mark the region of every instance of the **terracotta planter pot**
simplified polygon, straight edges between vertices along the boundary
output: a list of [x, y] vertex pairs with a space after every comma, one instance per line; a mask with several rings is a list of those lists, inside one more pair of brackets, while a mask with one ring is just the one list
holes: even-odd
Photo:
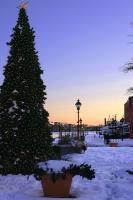
[[110, 143], [109, 146], [112, 147], [117, 147], [118, 145], [118, 143]]
[[66, 178], [65, 179], [61, 179], [63, 178], [61, 177], [54, 182], [52, 180], [50, 176], [51, 175], [46, 175], [42, 177], [42, 186], [44, 194], [44, 196], [51, 197], [69, 197], [69, 194], [72, 181], [72, 176], [70, 175], [66, 175]]

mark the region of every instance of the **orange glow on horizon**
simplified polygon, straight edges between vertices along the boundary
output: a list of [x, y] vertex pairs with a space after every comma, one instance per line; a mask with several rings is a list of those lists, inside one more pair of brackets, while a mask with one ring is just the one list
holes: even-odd
[[[108, 117], [113, 118], [115, 115], [116, 113], [117, 119], [118, 120], [119, 120], [123, 117], [124, 113], [124, 104], [121, 102], [99, 102], [95, 102], [88, 105], [87, 105], [85, 109], [85, 106], [82, 106], [80, 110], [80, 117], [83, 121], [83, 124], [92, 125], [97, 125], [104, 124], [104, 117], [105, 119], [105, 116], [108, 121]], [[77, 110], [71, 106], [67, 106], [59, 105], [56, 107], [51, 107], [47, 109], [49, 113], [49, 121], [52, 122], [68, 123], [72, 124], [76, 124], [77, 122]]]

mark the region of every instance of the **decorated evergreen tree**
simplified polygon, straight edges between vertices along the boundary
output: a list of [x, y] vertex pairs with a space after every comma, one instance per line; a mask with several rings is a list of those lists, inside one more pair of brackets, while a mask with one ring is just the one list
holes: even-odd
[[20, 7], [18, 20], [16, 25], [13, 29], [13, 33], [11, 36], [11, 40], [8, 44], [10, 50], [6, 66], [4, 68], [4, 80], [0, 92], [0, 165], [0, 169], [1, 173], [6, 174], [11, 173], [16, 174], [20, 173], [25, 174], [31, 174], [34, 170], [35, 167], [38, 162], [46, 160], [50, 158], [52, 154], [51, 145], [52, 140], [48, 120], [48, 112], [44, 109], [44, 105], [46, 97], [45, 91], [46, 87], [43, 83], [41, 76], [43, 72], [40, 67], [37, 53], [35, 49], [34, 37], [35, 39], [33, 28], [30, 27], [27, 15], [26, 14], [26, 5], [22, 4]]

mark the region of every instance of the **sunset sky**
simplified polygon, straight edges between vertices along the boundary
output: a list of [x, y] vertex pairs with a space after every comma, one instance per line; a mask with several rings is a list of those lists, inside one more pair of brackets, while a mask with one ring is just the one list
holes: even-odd
[[[82, 104], [80, 113], [83, 123], [91, 125], [97, 124], [102, 124], [105, 117], [117, 115], [117, 120], [124, 116], [124, 104], [128, 98], [127, 89], [131, 86], [133, 86], [133, 73], [124, 74], [122, 66], [133, 58], [133, 44], [129, 44], [133, 41], [133, 37], [128, 36], [133, 33], [133, 25], [130, 24], [133, 22], [133, 0], [28, 0], [29, 4], [27, 9], [27, 13], [29, 17], [30, 25], [34, 28], [36, 37], [35, 40], [41, 66], [44, 71], [42, 78], [47, 88], [47, 98], [45, 106], [50, 115], [50, 122], [56, 121], [60, 122], [75, 123], [77, 122], [77, 113], [75, 105], [78, 98], [79, 98]], [[21, 1], [15, 0], [0, 0], [0, 37], [0, 85], [3, 81], [3, 67], [6, 63], [9, 49], [8, 49], [6, 42], [10, 41], [10, 36], [12, 32], [12, 28], [15, 26], [18, 15], [18, 6]]]

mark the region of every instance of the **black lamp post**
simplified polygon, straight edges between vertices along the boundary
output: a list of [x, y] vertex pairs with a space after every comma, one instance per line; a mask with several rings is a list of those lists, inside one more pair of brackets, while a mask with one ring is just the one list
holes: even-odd
[[80, 125], [82, 125], [82, 119], [80, 117]]
[[82, 119], [80, 117], [80, 136], [81, 138], [82, 128]]
[[82, 104], [81, 103], [79, 100], [80, 99], [78, 99], [75, 105], [77, 109], [78, 113], [78, 117], [77, 126], [77, 136], [79, 140], [79, 121], [80, 123], [79, 116], [79, 111]]

